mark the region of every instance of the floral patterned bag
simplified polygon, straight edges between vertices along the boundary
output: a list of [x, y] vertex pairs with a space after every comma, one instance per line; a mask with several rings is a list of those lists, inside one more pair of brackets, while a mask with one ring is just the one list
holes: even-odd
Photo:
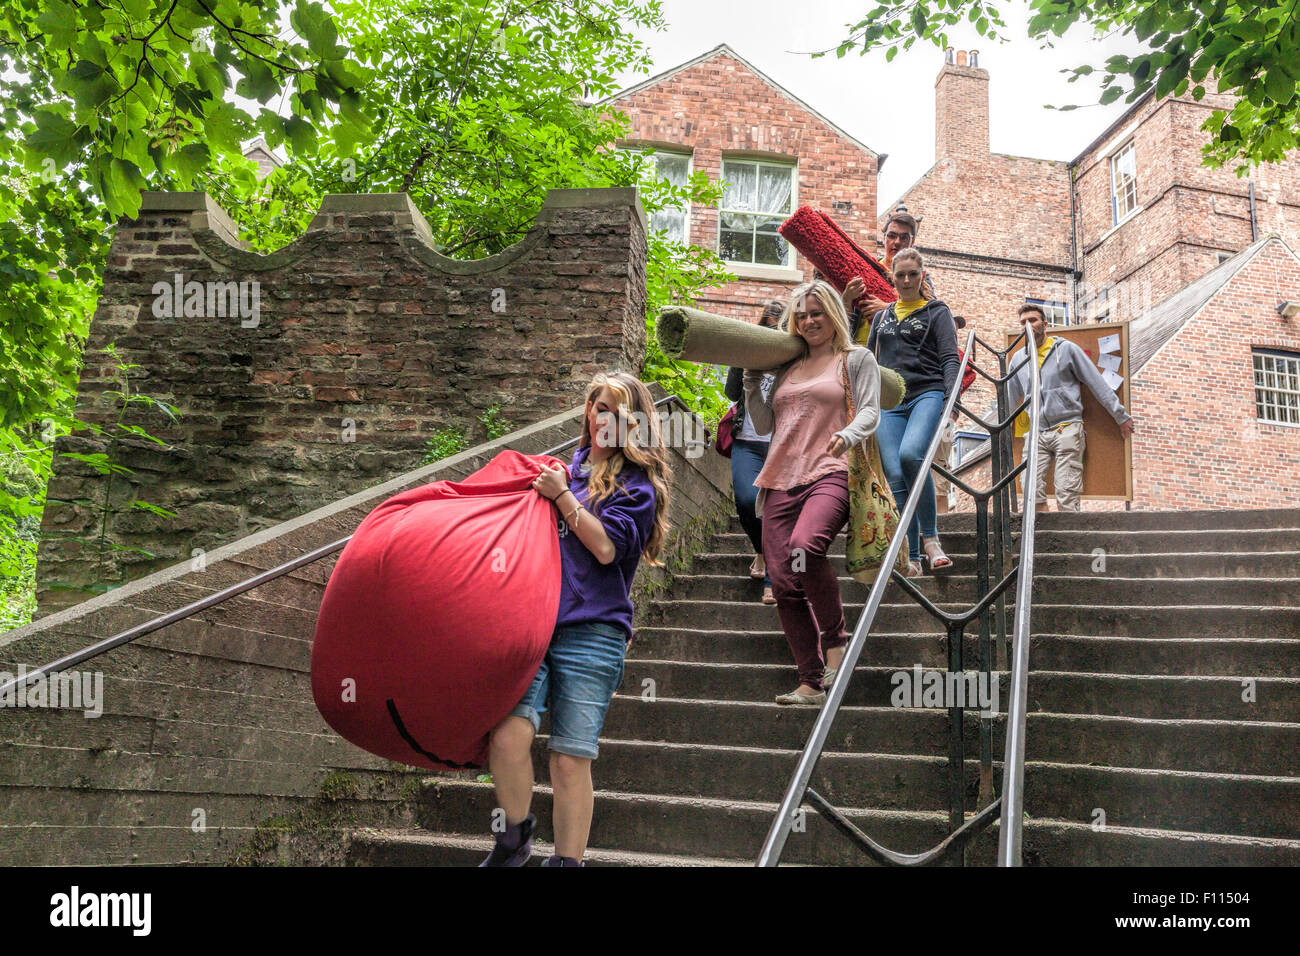
[[[847, 452], [849, 503], [848, 536], [846, 549], [848, 573], [857, 580], [869, 584], [873, 583], [892, 539], [899, 527], [899, 511], [889, 485], [885, 478], [877, 438], [874, 432], [867, 440], [851, 447]], [[841, 363], [841, 378], [845, 393], [849, 423], [856, 415], [847, 370], [847, 356]], [[905, 575], [907, 571], [908, 550], [900, 546], [894, 568]]]

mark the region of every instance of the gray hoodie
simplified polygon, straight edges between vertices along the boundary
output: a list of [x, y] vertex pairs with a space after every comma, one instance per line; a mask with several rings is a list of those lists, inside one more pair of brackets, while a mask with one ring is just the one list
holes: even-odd
[[[1050, 428], [1065, 422], [1081, 421], [1083, 408], [1080, 383], [1086, 384], [1097, 400], [1119, 424], [1131, 418], [1084, 350], [1069, 340], [1057, 337], [1045, 358], [1040, 373], [1042, 389], [1042, 429]], [[1008, 383], [1010, 404], [1014, 407], [1029, 393], [1031, 375], [1024, 353], [1020, 352], [1013, 362], [1013, 375]]]

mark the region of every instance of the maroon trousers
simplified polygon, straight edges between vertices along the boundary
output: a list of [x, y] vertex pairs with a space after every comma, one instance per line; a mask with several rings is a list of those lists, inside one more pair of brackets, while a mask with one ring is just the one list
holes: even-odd
[[796, 663], [800, 682], [821, 691], [825, 665], [823, 651], [845, 645], [848, 640], [839, 585], [834, 568], [827, 555], [831, 545], [849, 516], [847, 472], [834, 472], [807, 484], [784, 491], [768, 489], [763, 509], [762, 539], [764, 556], [783, 629]]

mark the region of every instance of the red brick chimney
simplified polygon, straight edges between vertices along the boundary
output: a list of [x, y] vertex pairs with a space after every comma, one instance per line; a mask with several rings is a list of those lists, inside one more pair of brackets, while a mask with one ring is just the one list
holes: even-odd
[[936, 163], [947, 157], [984, 157], [990, 153], [989, 127], [988, 72], [978, 66], [978, 51], [957, 51], [950, 48], [945, 51], [945, 63], [936, 79]]

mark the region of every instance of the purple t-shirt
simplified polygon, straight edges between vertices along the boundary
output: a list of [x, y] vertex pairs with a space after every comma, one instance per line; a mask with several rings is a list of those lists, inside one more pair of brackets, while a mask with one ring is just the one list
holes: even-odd
[[578, 624], [599, 623], [619, 628], [629, 641], [633, 634], [630, 589], [643, 550], [653, 530], [656, 503], [653, 485], [643, 469], [628, 461], [614, 481], [625, 490], [617, 490], [593, 509], [588, 503], [587, 479], [589, 446], [576, 450], [571, 462], [569, 487], [586, 511], [580, 521], [590, 521], [595, 513], [615, 549], [615, 558], [609, 565], [602, 565], [567, 525], [562, 515], [558, 520], [562, 578], [557, 627]]

